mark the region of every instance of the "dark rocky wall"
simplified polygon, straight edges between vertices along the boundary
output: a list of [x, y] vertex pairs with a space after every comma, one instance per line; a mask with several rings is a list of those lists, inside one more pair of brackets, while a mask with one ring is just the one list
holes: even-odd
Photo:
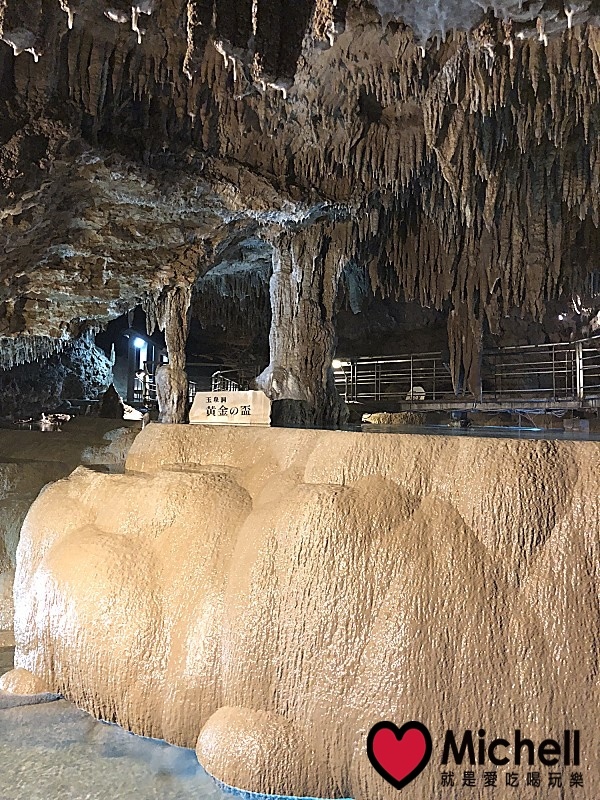
[[61, 352], [45, 360], [37, 361], [15, 367], [9, 370], [0, 370], [0, 417], [26, 418], [45, 412], [51, 412], [62, 406], [66, 407], [65, 401], [76, 399], [96, 400], [112, 381], [112, 364], [101, 349], [97, 348], [90, 337], [82, 337]]

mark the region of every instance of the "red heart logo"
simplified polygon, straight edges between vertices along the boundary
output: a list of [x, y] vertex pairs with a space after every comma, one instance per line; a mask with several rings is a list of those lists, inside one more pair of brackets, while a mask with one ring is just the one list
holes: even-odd
[[416, 778], [424, 769], [430, 760], [432, 752], [432, 740], [429, 731], [422, 723], [414, 721], [406, 723], [399, 729], [393, 722], [384, 721], [378, 723], [370, 730], [367, 740], [367, 754], [372, 765], [379, 774], [394, 787], [399, 790]]

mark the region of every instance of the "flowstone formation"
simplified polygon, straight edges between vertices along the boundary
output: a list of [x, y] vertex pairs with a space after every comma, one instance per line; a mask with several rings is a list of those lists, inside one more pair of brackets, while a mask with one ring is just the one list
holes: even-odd
[[44, 486], [67, 476], [80, 464], [95, 465], [108, 471], [123, 471], [126, 455], [140, 428], [131, 423], [88, 418], [79, 418], [65, 424], [63, 430], [52, 432], [29, 431], [14, 429], [0, 429], [0, 631], [12, 628], [14, 611], [13, 602], [13, 583], [17, 548], [22, 524], [31, 505]]
[[[329, 376], [340, 275], [354, 269], [372, 294], [421, 303], [446, 315], [455, 389], [477, 392], [482, 334], [501, 330], [501, 320], [515, 313], [539, 321], [553, 298], [571, 298], [578, 312], [593, 307], [598, 236], [600, 20], [597, 2], [574, 3], [453, 0], [422, 4], [407, 0], [240, 0], [145, 0], [136, 3], [65, 0], [1, 0], [0, 9], [0, 202], [0, 243], [5, 253], [0, 284], [0, 365], [7, 366], [58, 351], [70, 339], [166, 292], [192, 286], [192, 309], [202, 314], [203, 276], [228, 264], [243, 296], [236, 316], [249, 322], [264, 311], [264, 294], [255, 290], [273, 267], [271, 365], [261, 380], [274, 399], [300, 404], [300, 413], [321, 423], [340, 419]], [[239, 282], [239, 252], [258, 252], [256, 277]], [[260, 305], [248, 312], [248, 301], [260, 296]]]
[[[397, 792], [371, 767], [366, 754], [366, 734], [376, 722], [419, 720], [428, 726], [435, 744], [434, 760], [410, 788], [410, 798], [426, 800], [439, 796], [441, 748], [445, 732], [486, 729], [489, 737], [513, 738], [515, 729], [534, 741], [562, 737], [564, 730], [580, 730], [583, 786], [576, 791], [585, 800], [598, 798], [598, 638], [600, 626], [597, 598], [600, 523], [597, 500], [600, 451], [597, 443], [477, 439], [224, 427], [149, 425], [135, 440], [123, 475], [107, 475], [81, 468], [44, 491], [26, 517], [18, 552], [15, 595], [16, 665], [92, 713], [136, 732], [195, 748], [200, 762], [218, 780], [248, 791], [305, 797], [397, 798]], [[499, 781], [494, 793], [502, 800], [514, 797], [514, 789]], [[7, 676], [15, 692], [20, 681]]]

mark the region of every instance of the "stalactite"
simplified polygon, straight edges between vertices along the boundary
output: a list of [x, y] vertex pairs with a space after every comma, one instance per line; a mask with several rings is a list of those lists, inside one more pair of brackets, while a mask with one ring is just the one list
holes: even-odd
[[0, 336], [0, 369], [4, 370], [30, 362], [46, 359], [63, 350], [71, 341], [67, 338], [58, 339], [42, 336], [21, 335], [13, 337]]
[[475, 318], [466, 305], [462, 305], [450, 312], [448, 320], [448, 339], [450, 355], [450, 363], [454, 386], [457, 394], [468, 392], [479, 398], [481, 390], [481, 358], [483, 331], [481, 319]]
[[269, 325], [271, 313], [269, 291], [269, 282], [271, 270], [271, 263], [264, 261], [250, 269], [235, 269], [235, 265], [231, 265], [230, 271], [223, 272], [211, 271], [195, 284], [192, 302], [193, 315], [206, 327], [218, 325], [226, 329], [231, 334], [260, 330]]
[[[192, 1], [175, 4], [181, 16], [159, 3], [149, 21], [164, 34], [138, 43], [136, 35], [117, 22], [132, 5], [118, 1], [108, 16], [68, 0], [56, 5], [63, 31], [66, 26], [64, 11], [77, 13], [62, 56], [54, 62], [71, 104], [92, 120], [92, 131], [108, 131], [111, 142], [137, 133], [134, 149], [150, 164], [167, 164], [177, 179], [185, 177], [190, 160], [214, 188], [213, 203], [227, 205], [228, 220], [258, 213], [249, 191], [230, 191], [214, 173], [212, 159], [247, 167], [254, 181], [269, 179], [272, 193], [259, 210], [276, 216], [285, 204], [338, 203], [356, 215], [343, 256], [361, 263], [373, 289], [385, 297], [404, 297], [438, 309], [472, 309], [478, 297], [477, 317], [496, 330], [499, 319], [515, 306], [539, 320], [549, 300], [576, 289], [595, 266], [600, 212], [600, 37], [594, 16], [574, 7], [550, 21], [543, 8], [520, 7], [517, 1], [495, 4], [496, 18], [476, 7], [477, 25], [426, 19], [430, 7], [377, 0], [387, 20], [417, 14], [416, 35], [403, 24], [382, 26], [376, 12], [352, 7], [340, 2], [300, 3], [294, 11], [303, 21], [267, 31], [268, 8], [276, 9], [278, 20], [290, 3], [265, 3], [253, 21], [250, 3]], [[146, 255], [136, 266], [133, 248], [127, 255], [137, 273], [131, 302], [146, 290], [150, 298], [149, 323], [162, 317], [161, 289], [181, 281], [181, 274], [162, 274]], [[0, 2], [0, 26], [6, 35], [20, 26], [40, 42], [46, 34], [36, 3]], [[21, 193], [20, 144], [17, 133], [2, 151], [3, 174], [14, 196]], [[39, 75], [18, 59], [14, 63], [14, 85], [25, 103], [40, 103]], [[27, 288], [24, 312], [12, 316], [9, 330], [20, 333], [44, 330], [31, 309], [40, 287]], [[44, 223], [41, 217], [21, 226], [19, 215], [33, 211], [6, 207], [8, 248], [21, 235], [23, 249], [30, 247], [24, 232]], [[470, 27], [469, 32], [450, 32], [437, 48], [420, 46], [427, 26], [442, 37], [448, 27]], [[307, 32], [326, 39], [338, 34], [345, 23], [351, 35], [340, 37], [324, 58]], [[10, 273], [32, 275], [53, 256], [39, 248], [36, 266], [8, 263]], [[276, 92], [266, 84], [292, 73], [296, 83]], [[97, 220], [85, 236], [92, 240], [113, 225]], [[127, 220], [119, 219], [124, 242], [144, 238], [137, 230], [129, 237]], [[87, 251], [59, 240], [60, 253]], [[45, 57], [50, 65], [56, 45], [45, 40]], [[184, 278], [194, 280], [194, 259], [190, 256]], [[316, 232], [311, 246], [319, 250], [326, 235]], [[263, 307], [263, 295], [256, 294], [256, 315]], [[103, 25], [103, 36], [95, 36], [94, 24]], [[138, 2], [138, 16], [150, 6]], [[41, 207], [37, 199], [28, 200], [32, 209]], [[82, 176], [74, 172], [69, 177], [75, 184]], [[169, 152], [176, 139], [179, 152]]]

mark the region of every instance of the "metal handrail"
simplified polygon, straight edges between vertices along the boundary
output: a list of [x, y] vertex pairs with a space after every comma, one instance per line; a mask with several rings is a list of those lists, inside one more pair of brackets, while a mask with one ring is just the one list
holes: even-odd
[[253, 382], [256, 377], [262, 370], [258, 365], [249, 365], [241, 369], [221, 369], [212, 374], [212, 391], [246, 391], [250, 390]]
[[[478, 398], [468, 393], [461, 395], [470, 402], [513, 401], [518, 397], [560, 402], [582, 402], [600, 397], [600, 335], [567, 342], [511, 346], [483, 351], [481, 361], [481, 390]], [[336, 386], [347, 402], [359, 402], [363, 400], [409, 402], [417, 407], [421, 401], [448, 402], [456, 398], [450, 375], [449, 359], [441, 351], [393, 356], [367, 356], [340, 360], [341, 367], [335, 371]]]
[[212, 391], [229, 391], [227, 392], [239, 391], [240, 387], [240, 383], [232, 378], [225, 377], [226, 372], [237, 374], [232, 370], [227, 371], [219, 371], [213, 374], [211, 379]]
[[567, 342], [556, 342], [520, 345], [509, 345], [497, 348], [491, 348], [484, 351], [484, 353], [490, 354], [497, 353], [504, 353], [508, 351], [523, 350], [528, 350], [544, 348], [550, 348], [571, 347], [576, 344], [594, 341], [598, 341], [600, 349], [600, 335], [596, 336], [586, 337]]
[[[156, 383], [153, 379], [149, 379], [144, 387], [142, 380], [136, 377], [134, 384], [134, 403], [153, 403], [157, 402], [157, 396]], [[188, 381], [188, 398], [190, 403], [192, 403], [197, 393], [197, 384], [192, 381]]]

